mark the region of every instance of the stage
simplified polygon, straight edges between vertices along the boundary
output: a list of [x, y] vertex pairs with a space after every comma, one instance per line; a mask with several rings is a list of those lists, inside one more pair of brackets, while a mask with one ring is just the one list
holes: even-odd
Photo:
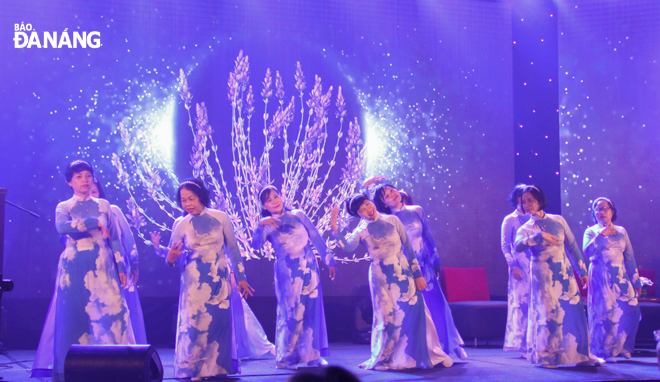
[[[470, 346], [466, 347], [469, 358], [465, 361], [457, 361], [451, 368], [447, 369], [441, 367], [429, 370], [420, 369], [395, 372], [366, 371], [359, 369], [357, 365], [369, 357], [369, 345], [358, 345], [350, 343], [331, 343], [331, 355], [325, 358], [331, 365], [339, 365], [352, 371], [363, 381], [406, 381], [423, 380], [468, 381], [472, 380], [523, 381], [586, 381], [623, 380], [660, 380], [660, 374], [655, 353], [648, 350], [636, 351], [631, 360], [619, 359], [617, 363], [609, 363], [601, 367], [562, 367], [550, 370], [533, 366], [527, 361], [516, 357], [516, 353], [507, 353], [501, 350], [501, 346], [488, 345], [475, 348]], [[49, 381], [49, 379], [28, 379], [35, 352], [27, 350], [14, 350], [0, 354], [0, 375], [3, 381]], [[225, 378], [223, 380], [259, 381], [267, 379], [271, 382], [286, 380], [293, 372], [288, 370], [279, 370], [274, 367], [274, 357], [269, 355], [259, 359], [241, 361], [242, 375]], [[164, 366], [165, 380], [173, 381], [173, 363], [174, 351], [170, 348], [162, 348], [158, 351]]]

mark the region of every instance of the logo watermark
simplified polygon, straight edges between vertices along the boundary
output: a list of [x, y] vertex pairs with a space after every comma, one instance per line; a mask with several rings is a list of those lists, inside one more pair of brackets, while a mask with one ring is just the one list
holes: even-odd
[[85, 32], [74, 31], [70, 35], [67, 27], [61, 32], [43, 32], [40, 39], [40, 34], [34, 30], [31, 24], [22, 24], [14, 24], [14, 37], [13, 39], [15, 48], [54, 48], [58, 49], [65, 48], [89, 48], [96, 49], [101, 47], [101, 35], [99, 31]]

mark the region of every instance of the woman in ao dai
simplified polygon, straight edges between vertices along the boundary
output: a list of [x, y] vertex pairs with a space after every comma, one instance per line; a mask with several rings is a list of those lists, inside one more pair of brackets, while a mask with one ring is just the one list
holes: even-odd
[[168, 265], [178, 267], [181, 271], [181, 285], [179, 299], [177, 332], [174, 368], [174, 378], [191, 378], [195, 380], [218, 375], [239, 373], [235, 340], [232, 326], [230, 269], [225, 256], [225, 246], [229, 253], [241, 294], [245, 297], [252, 294], [246, 280], [241, 257], [229, 217], [223, 212], [207, 208], [210, 203], [209, 192], [201, 180], [193, 179], [182, 182], [177, 192], [177, 201], [187, 214], [179, 218], [174, 222], [169, 248], [164, 248], [159, 245], [160, 235], [152, 232], [152, 241], [158, 255], [165, 257]]
[[580, 293], [566, 249], [584, 284], [588, 283], [587, 269], [582, 252], [564, 218], [559, 215], [548, 214], [543, 211], [547, 204], [547, 199], [539, 187], [529, 186], [522, 191], [522, 206], [526, 213], [531, 215], [530, 220], [521, 226], [517, 233], [514, 250], [521, 252], [531, 249], [531, 286], [530, 331], [531, 363], [547, 367], [555, 367], [566, 364], [601, 365], [604, 361], [590, 355], [587, 321]]
[[621, 355], [629, 359], [634, 349], [634, 343], [641, 315], [638, 299], [641, 292], [641, 284], [629, 236], [625, 228], [613, 224], [618, 215], [617, 210], [609, 199], [601, 197], [592, 202], [592, 216], [596, 224], [585, 230], [583, 244], [585, 254], [590, 257], [588, 299], [589, 324], [591, 341], [591, 350], [594, 355], [605, 358], [609, 362], [616, 362], [614, 357]]
[[259, 194], [262, 207], [262, 218], [253, 235], [252, 247], [260, 250], [268, 239], [275, 251], [274, 273], [275, 289], [277, 298], [276, 361], [277, 368], [296, 369], [299, 363], [306, 363], [311, 366], [327, 364], [322, 357], [328, 355], [328, 342], [319, 267], [310, 242], [329, 268], [330, 278], [334, 280], [336, 269], [336, 263], [331, 253], [327, 252], [326, 244], [306, 214], [301, 210], [289, 210], [284, 207], [284, 203], [275, 186], [266, 186]]
[[363, 194], [357, 194], [347, 202], [346, 209], [350, 215], [362, 218], [357, 228], [348, 237], [340, 233], [337, 225], [338, 207], [333, 207], [331, 218], [332, 229], [343, 249], [348, 252], [355, 250], [361, 242], [366, 248], [372, 261], [369, 270], [369, 280], [373, 309], [373, 319], [371, 343], [371, 358], [359, 366], [363, 368], [380, 370], [416, 368], [430, 368], [440, 363], [449, 368], [454, 363], [442, 349], [434, 324], [421, 292], [427, 285], [403, 225], [397, 216], [379, 214], [374, 204]]
[[66, 168], [65, 177], [74, 194], [72, 198], [57, 205], [56, 212], [56, 229], [66, 242], [66, 248], [60, 256], [57, 273], [55, 290], [33, 366], [33, 377], [44, 377], [51, 374], [54, 381], [64, 381], [64, 361], [71, 344], [135, 344], [129, 317], [129, 313], [121, 291], [126, 285], [127, 280], [125, 271], [123, 250], [119, 242], [116, 228], [113, 222], [109, 202], [89, 196], [93, 181], [93, 168], [85, 161], [74, 161]]
[[441, 289], [438, 278], [442, 271], [440, 258], [423, 209], [417, 205], [404, 205], [402, 196], [398, 190], [391, 185], [386, 184], [378, 187], [375, 192], [374, 203], [378, 211], [385, 214], [395, 214], [404, 226], [422, 273], [427, 284], [427, 288], [422, 291], [425, 302], [432, 317], [443, 351], [448, 352], [453, 351], [463, 360], [467, 359], [467, 355], [463, 347], [464, 342], [455, 326], [451, 310]]
[[[147, 344], [146, 334], [142, 310], [137, 289], [137, 283], [139, 276], [139, 258], [134, 238], [128, 222], [125, 216], [121, 210], [117, 205], [110, 205], [112, 213], [114, 226], [116, 227], [120, 243], [125, 252], [124, 264], [126, 269], [127, 279], [127, 286], [122, 291], [123, 295], [128, 307], [131, 323], [135, 338], [136, 344]], [[105, 194], [99, 181], [95, 180], [91, 189], [91, 196], [101, 199], [105, 199]]]
[[518, 229], [531, 218], [522, 210], [521, 199], [525, 184], [517, 184], [510, 195], [509, 202], [516, 209], [504, 218], [501, 228], [501, 249], [507, 262], [509, 270], [508, 279], [508, 302], [507, 321], [504, 345], [504, 351], [518, 351], [523, 358], [527, 358], [528, 348], [527, 338], [528, 328], [528, 317], [530, 293], [530, 264], [531, 252], [527, 250], [523, 252], [516, 251], [514, 245]]

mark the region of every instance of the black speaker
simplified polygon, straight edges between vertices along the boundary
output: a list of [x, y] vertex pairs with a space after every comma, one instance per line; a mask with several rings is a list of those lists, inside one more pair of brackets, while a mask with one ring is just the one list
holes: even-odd
[[163, 367], [159, 356], [154, 346], [149, 345], [72, 345], [66, 356], [64, 368], [65, 382], [150, 382], [163, 380]]

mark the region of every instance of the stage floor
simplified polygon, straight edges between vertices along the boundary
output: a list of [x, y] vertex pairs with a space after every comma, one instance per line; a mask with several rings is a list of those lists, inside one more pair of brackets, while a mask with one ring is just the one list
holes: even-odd
[[[479, 380], [504, 381], [593, 381], [616, 380], [660, 380], [660, 373], [655, 352], [645, 351], [637, 351], [631, 360], [620, 359], [617, 363], [609, 363], [601, 367], [564, 367], [549, 370], [533, 366], [527, 361], [516, 357], [515, 353], [506, 353], [499, 347], [465, 347], [469, 357], [466, 361], [455, 360], [454, 366], [448, 369], [440, 367], [428, 370], [412, 370], [396, 372], [367, 371], [359, 369], [357, 365], [369, 357], [369, 345], [358, 345], [350, 343], [331, 343], [331, 355], [325, 358], [330, 364], [342, 366], [352, 371], [363, 381], [423, 381], [428, 380], [461, 381]], [[284, 381], [294, 372], [286, 370], [279, 370], [274, 367], [274, 357], [269, 355], [259, 359], [241, 361], [242, 375], [220, 379], [227, 381]], [[34, 357], [35, 351], [20, 350], [10, 351], [0, 354], [0, 373], [1, 381], [49, 381], [49, 379], [28, 379]], [[176, 381], [173, 377], [173, 348], [158, 349], [165, 371], [165, 380]]]

